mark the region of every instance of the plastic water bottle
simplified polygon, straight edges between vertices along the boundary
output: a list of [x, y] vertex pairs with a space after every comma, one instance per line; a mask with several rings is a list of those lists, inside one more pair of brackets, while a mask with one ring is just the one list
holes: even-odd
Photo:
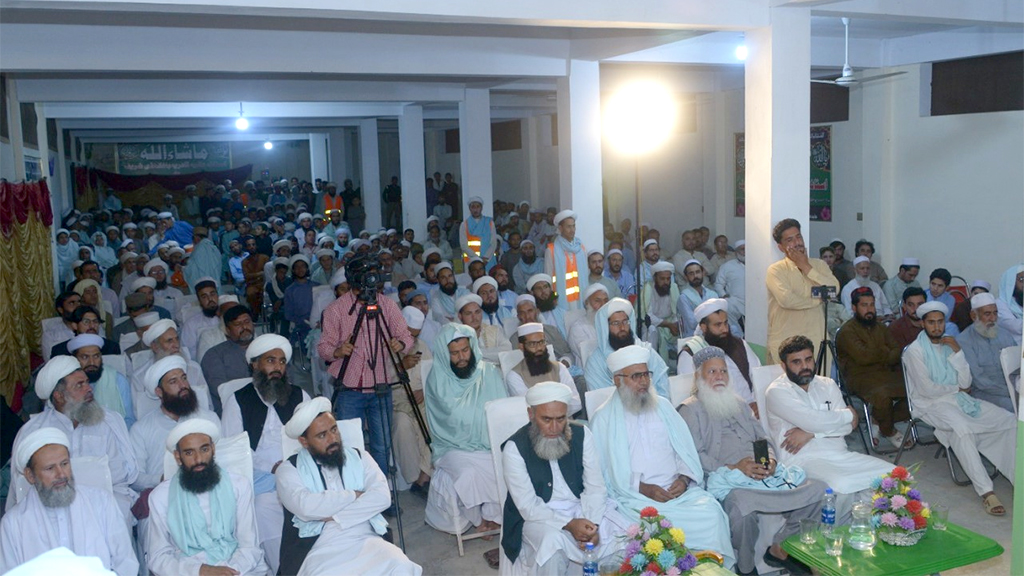
[[594, 548], [594, 544], [590, 542], [585, 544], [583, 567], [583, 576], [598, 576], [598, 561], [596, 552]]
[[836, 497], [831, 487], [825, 490], [825, 498], [821, 513], [821, 532], [823, 536], [827, 536], [831, 534], [835, 526], [836, 514]]

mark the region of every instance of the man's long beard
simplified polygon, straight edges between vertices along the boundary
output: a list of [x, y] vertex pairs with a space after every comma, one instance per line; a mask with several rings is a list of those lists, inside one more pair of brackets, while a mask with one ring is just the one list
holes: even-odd
[[608, 337], [609, 343], [613, 350], [617, 350], [635, 343], [635, 338], [631, 328], [624, 336], [620, 337], [610, 333]]
[[169, 352], [164, 350], [158, 347], [154, 352], [154, 362], [158, 361], [170, 356], [176, 355], [182, 357], [184, 360], [184, 355], [180, 351], [176, 352]]
[[218, 467], [214, 458], [211, 459], [203, 470], [198, 471], [182, 466], [179, 471], [181, 486], [186, 490], [194, 494], [202, 494], [207, 492], [214, 488], [221, 480], [220, 468]]
[[214, 307], [209, 309], [203, 308], [202, 311], [203, 315], [207, 318], [213, 318], [217, 316], [218, 307]]
[[995, 338], [998, 334], [998, 326], [995, 322], [988, 324], [979, 321], [975, 323], [975, 330], [983, 337], [990, 340]]
[[747, 406], [743, 401], [727, 384], [725, 388], [719, 389], [715, 388], [712, 384], [705, 381], [699, 373], [696, 378], [697, 396], [712, 419], [717, 420], [731, 419], [739, 415], [741, 410]]
[[103, 408], [95, 400], [84, 402], [69, 400], [66, 403], [62, 412], [72, 421], [84, 426], [89, 426], [96, 425], [104, 419], [105, 415]]
[[705, 332], [703, 335], [704, 340], [710, 345], [720, 348], [728, 352], [728, 351], [732, 344], [731, 332], [728, 332], [720, 336], [718, 336]]
[[[345, 456], [343, 446], [339, 443], [334, 443], [327, 446], [324, 453], [317, 452], [310, 450], [310, 454], [316, 463], [320, 465], [331, 469], [340, 470], [344, 467], [345, 461]], [[338, 448], [331, 452], [334, 447]]]
[[284, 406], [290, 396], [291, 390], [291, 386], [284, 374], [278, 377], [272, 377], [265, 373], [257, 370], [253, 375], [253, 384], [260, 396], [264, 401]]
[[665, 285], [663, 286], [656, 283], [655, 282], [654, 287], [657, 294], [662, 297], [669, 296], [671, 292], [671, 285]]
[[869, 313], [863, 316], [855, 315], [856, 320], [864, 327], [871, 328], [875, 326], [877, 322], [875, 313]]
[[541, 312], [548, 312], [552, 310], [557, 306], [557, 302], [558, 298], [556, 293], [552, 292], [548, 298], [544, 299], [536, 299], [536, 304], [538, 308]]
[[529, 373], [532, 376], [538, 376], [547, 373], [550, 369], [550, 355], [546, 347], [541, 354], [537, 354], [529, 353], [524, 356], [524, 360]]
[[531, 423], [528, 432], [529, 438], [535, 453], [539, 458], [549, 461], [555, 461], [559, 460], [570, 452], [572, 435], [571, 427], [566, 423], [562, 434], [553, 438], [548, 438], [543, 435], [535, 424]]
[[497, 313], [500, 305], [497, 299], [491, 303], [485, 302], [481, 305], [482, 310], [487, 314], [493, 314]]
[[639, 414], [653, 411], [657, 405], [657, 397], [655, 394], [653, 386], [649, 386], [645, 392], [640, 393], [636, 392], [627, 385], [621, 385], [617, 389], [624, 407], [629, 412], [633, 414]]
[[457, 286], [454, 282], [447, 286], [443, 284], [438, 284], [441, 291], [445, 294], [449, 296], [454, 296], [457, 290]]
[[814, 372], [810, 369], [806, 369], [799, 374], [799, 375], [789, 370], [788, 367], [785, 367], [786, 374], [789, 380], [799, 385], [803, 386], [808, 384], [814, 379]]
[[198, 408], [197, 396], [191, 388], [187, 388], [176, 396], [164, 395], [161, 401], [161, 406], [170, 413], [180, 418], [193, 414]]
[[34, 485], [41, 502], [46, 508], [65, 508], [71, 505], [75, 498], [76, 494], [74, 477], [72, 475], [62, 487], [52, 487], [48, 488], [43, 486], [41, 481], [37, 481]]
[[1015, 301], [1016, 301], [1018, 305], [1024, 306], [1024, 289], [1019, 289], [1015, 288], [1013, 292], [1013, 297]]
[[162, 281], [156, 281], [156, 290], [163, 290], [167, 288], [168, 286], [168, 282], [166, 279]]
[[687, 281], [689, 286], [695, 289], [695, 290], [700, 288], [703, 284], [703, 278], [694, 278], [693, 280], [689, 280]]
[[499, 293], [505, 291], [509, 289], [509, 281], [508, 279], [504, 279], [502, 280], [498, 280], [498, 287]]
[[525, 264], [530, 265], [532, 264], [536, 261], [537, 257], [535, 253], [529, 257], [525, 255], [526, 254], [521, 255], [521, 259]]
[[95, 384], [102, 377], [103, 369], [102, 364], [98, 366], [91, 366], [83, 368], [84, 373], [85, 373], [90, 384]]
[[858, 286], [863, 287], [868, 287], [871, 281], [869, 277], [863, 277], [859, 276], [855, 276], [855, 280]]
[[451, 368], [455, 376], [460, 379], [467, 379], [475, 372], [477, 361], [475, 354], [472, 352], [468, 363], [464, 368], [460, 368], [452, 364]]

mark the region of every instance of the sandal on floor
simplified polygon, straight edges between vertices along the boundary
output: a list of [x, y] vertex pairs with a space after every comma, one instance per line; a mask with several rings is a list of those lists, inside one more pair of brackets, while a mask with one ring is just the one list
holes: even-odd
[[500, 555], [498, 547], [484, 553], [483, 556], [487, 563], [489, 567], [496, 570], [499, 568]]
[[[991, 494], [983, 499], [983, 504], [987, 513], [994, 516], [1004, 516], [1006, 513], [1005, 507], [995, 494]], [[996, 513], [995, 509], [1001, 510]]]
[[903, 441], [905, 434], [898, 432], [893, 435], [884, 438], [894, 447], [898, 449], [900, 446], [901, 442], [903, 442], [903, 449], [910, 449], [913, 445], [913, 438], [908, 436], [905, 443]]

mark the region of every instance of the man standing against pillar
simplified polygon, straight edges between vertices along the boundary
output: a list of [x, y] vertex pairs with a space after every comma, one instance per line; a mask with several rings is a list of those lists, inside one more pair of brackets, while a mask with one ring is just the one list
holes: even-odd
[[829, 286], [836, 290], [840, 286], [825, 261], [808, 257], [799, 221], [787, 217], [773, 227], [772, 235], [779, 250], [785, 254], [785, 258], [768, 266], [766, 282], [769, 294], [768, 341], [769, 362], [778, 362], [777, 352], [782, 342], [788, 338], [800, 335], [813, 339], [825, 333], [824, 316], [821, 309], [821, 300], [811, 292], [817, 286]]
[[498, 239], [492, 217], [482, 216], [483, 202], [482, 197], [474, 196], [469, 199], [470, 216], [459, 226], [459, 236], [464, 262], [468, 267], [468, 262], [474, 255], [479, 257], [484, 261], [486, 271], [490, 271], [495, 264], [494, 257], [498, 244]]
[[558, 306], [565, 310], [575, 310], [584, 308], [581, 295], [589, 284], [587, 271], [580, 275], [580, 266], [586, 271], [586, 249], [576, 236], [576, 227], [577, 213], [571, 210], [563, 210], [556, 215], [553, 222], [558, 229], [558, 234], [546, 248], [544, 272], [554, 280], [556, 293], [560, 296], [558, 300]]

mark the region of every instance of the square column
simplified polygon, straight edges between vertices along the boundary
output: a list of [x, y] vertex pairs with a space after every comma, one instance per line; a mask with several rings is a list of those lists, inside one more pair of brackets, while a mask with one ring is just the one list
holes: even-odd
[[348, 157], [349, 157], [347, 132], [343, 129], [332, 130], [327, 133], [328, 139], [328, 180], [336, 182], [341, 191], [344, 179], [348, 177], [349, 169]]
[[[375, 231], [382, 223], [381, 206], [381, 193], [379, 159], [378, 126], [376, 118], [360, 120], [359, 131], [362, 180], [358, 183], [362, 191], [363, 204], [366, 214], [366, 229]], [[353, 235], [357, 235], [360, 231], [352, 230]], [[340, 187], [343, 182], [338, 182]]]
[[576, 222], [576, 235], [588, 249], [603, 249], [604, 217], [603, 210], [601, 108], [599, 63], [594, 61], [571, 60], [569, 66], [569, 75], [559, 79], [557, 89], [559, 177], [559, 209], [572, 208], [579, 216]]
[[483, 214], [491, 214], [493, 206], [493, 187], [491, 133], [490, 94], [488, 89], [465, 89], [465, 99], [459, 105], [460, 162], [462, 175], [462, 207], [464, 218], [469, 216], [468, 198], [478, 196], [483, 199]]
[[[756, 343], [767, 343], [768, 319], [766, 277], [767, 267], [783, 257], [771, 236], [772, 226], [781, 219], [794, 218], [800, 221], [809, 256], [817, 257], [810, 253], [809, 215], [810, 41], [809, 10], [801, 8], [770, 8], [771, 25], [746, 32], [746, 43], [749, 53], [745, 68], [745, 133], [746, 207], [745, 226], [746, 252], [746, 339]], [[806, 335], [816, 341], [820, 335]]]
[[309, 139], [311, 170], [310, 175], [313, 182], [317, 177], [326, 180], [328, 177], [328, 164], [329, 160], [328, 153], [327, 134], [321, 133], [309, 133]]
[[[402, 189], [403, 228], [413, 228], [418, 239], [426, 238], [426, 199], [425, 176], [426, 172], [422, 105], [409, 105], [404, 107], [403, 114], [399, 118], [400, 185]], [[377, 195], [379, 204], [382, 190], [378, 177]]]
[[[17, 91], [17, 83], [8, 77], [3, 80], [6, 84], [7, 102], [7, 113], [9, 132], [9, 141], [13, 152], [14, 174], [14, 181], [24, 180], [26, 175], [24, 161], [24, 140], [22, 126], [20, 102]], [[54, 214], [59, 219], [60, 213]]]

